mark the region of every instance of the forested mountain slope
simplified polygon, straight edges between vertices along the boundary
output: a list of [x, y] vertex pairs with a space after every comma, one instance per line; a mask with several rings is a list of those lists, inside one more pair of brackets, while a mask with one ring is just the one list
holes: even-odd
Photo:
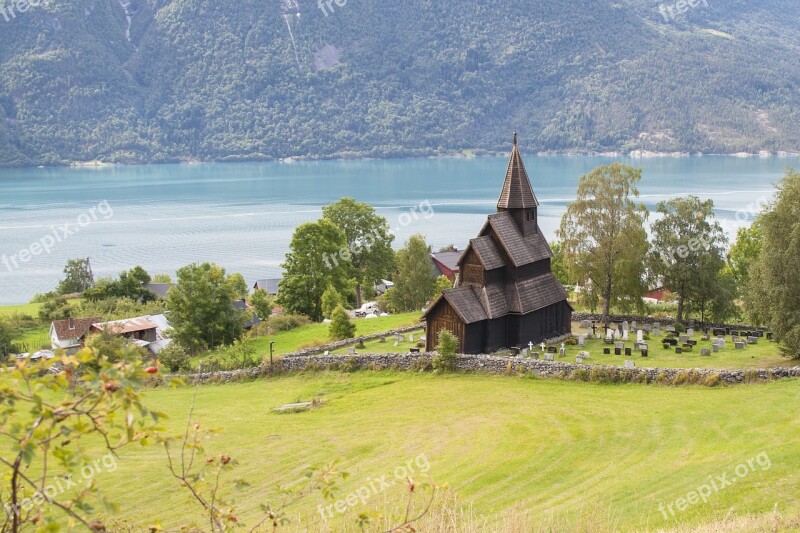
[[334, 0], [129, 0], [47, 0], [23, 13], [11, 12], [8, 0], [0, 17], [0, 165], [60, 164], [74, 161], [145, 162], [192, 160], [241, 160], [286, 157], [415, 156], [469, 149], [480, 151], [508, 150], [511, 128], [518, 128], [527, 150], [590, 151], [633, 150], [717, 152], [800, 150], [800, 6], [796, 0], [699, 0], [696, 7], [672, 17], [676, 5], [647, 0], [524, 0], [512, 2], [496, 0], [346, 0], [341, 7]]

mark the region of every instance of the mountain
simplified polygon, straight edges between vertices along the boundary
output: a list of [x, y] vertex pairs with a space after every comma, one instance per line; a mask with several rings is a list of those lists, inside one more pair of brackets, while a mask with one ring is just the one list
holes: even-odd
[[697, 151], [718, 153], [800, 150], [800, 4], [794, 0], [696, 0], [659, 4], [657, 0], [462, 0], [242, 0], [235, 2], [199, 0], [0, 0], [0, 165], [10, 166], [99, 161], [131, 163], [206, 160], [230, 161], [292, 157], [385, 157], [420, 156], [466, 150], [483, 153], [508, 149], [511, 129], [518, 129], [527, 151]]

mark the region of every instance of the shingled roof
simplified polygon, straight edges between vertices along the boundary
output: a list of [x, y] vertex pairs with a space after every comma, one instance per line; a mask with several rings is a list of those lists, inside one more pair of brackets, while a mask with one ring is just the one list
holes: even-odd
[[[484, 267], [488, 270], [493, 270], [505, 266], [505, 261], [496, 243], [491, 235], [485, 235], [485, 236], [470, 240], [470, 246], [475, 252]], [[466, 252], [462, 259], [466, 256]]]
[[517, 144], [517, 135], [515, 131], [514, 136], [514, 143], [510, 159], [500, 197], [497, 206], [498, 209], [517, 209], [536, 208], [539, 204], [533, 191]]
[[552, 274], [548, 273], [531, 279], [508, 284], [505, 289], [510, 312], [525, 314], [545, 308], [568, 298], [568, 294], [558, 280]]
[[506, 253], [511, 260], [514, 266], [519, 267], [553, 257], [553, 253], [543, 235], [538, 231], [527, 236], [523, 235], [510, 213], [506, 212], [489, 215], [489, 220], [482, 233], [488, 236], [490, 227], [497, 239], [499, 245]]

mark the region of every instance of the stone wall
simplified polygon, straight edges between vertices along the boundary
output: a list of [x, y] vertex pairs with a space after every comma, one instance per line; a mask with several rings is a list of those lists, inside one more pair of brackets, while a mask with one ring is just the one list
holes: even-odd
[[[495, 374], [516, 373], [527, 373], [546, 378], [567, 379], [594, 381], [657, 383], [680, 384], [684, 383], [725, 384], [737, 384], [746, 382], [769, 381], [800, 376], [800, 367], [756, 370], [683, 369], [637, 368], [628, 369], [615, 366], [590, 365], [556, 361], [552, 362], [518, 357], [514, 358], [483, 355], [460, 355], [457, 360], [457, 370]], [[306, 370], [357, 370], [361, 369], [378, 370], [417, 370], [430, 367], [434, 353], [415, 354], [362, 354], [346, 356], [302, 355], [294, 354], [281, 360], [271, 370], [268, 365], [255, 368], [226, 372], [207, 373], [184, 376], [191, 383], [217, 382], [227, 382], [286, 372], [298, 372]]]
[[401, 334], [424, 329], [424, 323], [391, 330], [379, 333], [367, 335], [356, 338], [347, 339], [333, 342], [323, 345], [300, 350], [290, 356], [304, 356], [323, 353], [326, 351], [332, 351], [353, 345], [357, 343], [362, 339], [366, 342], [384, 337], [390, 337], [396, 334]]

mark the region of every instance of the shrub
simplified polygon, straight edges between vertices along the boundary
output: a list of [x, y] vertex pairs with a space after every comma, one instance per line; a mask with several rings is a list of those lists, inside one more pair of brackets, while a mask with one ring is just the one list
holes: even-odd
[[747, 383], [754, 383], [758, 381], [758, 372], [755, 370], [748, 370], [744, 372], [744, 382]]
[[673, 385], [683, 385], [689, 383], [690, 379], [689, 373], [683, 370], [677, 374], [673, 380]]
[[310, 319], [302, 315], [292, 314], [280, 314], [278, 315], [272, 315], [265, 321], [252, 328], [250, 332], [250, 337], [262, 337], [271, 335], [283, 331], [287, 331], [313, 323]]
[[458, 346], [458, 340], [449, 330], [442, 330], [438, 332], [437, 354], [433, 359], [432, 364], [434, 369], [438, 371], [444, 372], [455, 371], [457, 358], [456, 353]]
[[676, 333], [686, 333], [687, 329], [683, 324], [679, 323], [675, 323], [674, 326]]
[[590, 374], [588, 370], [584, 368], [576, 368], [570, 375], [570, 379], [577, 381], [590, 381]]
[[325, 340], [315, 339], [313, 340], [302, 344], [297, 347], [298, 350], [302, 350], [316, 348], [324, 345], [328, 343]]
[[158, 354], [158, 360], [170, 373], [185, 372], [191, 370], [190, 357], [187, 351], [177, 341], [173, 341]]
[[333, 312], [329, 329], [329, 333], [331, 340], [343, 340], [352, 338], [355, 334], [356, 328], [343, 306], [339, 305]]

